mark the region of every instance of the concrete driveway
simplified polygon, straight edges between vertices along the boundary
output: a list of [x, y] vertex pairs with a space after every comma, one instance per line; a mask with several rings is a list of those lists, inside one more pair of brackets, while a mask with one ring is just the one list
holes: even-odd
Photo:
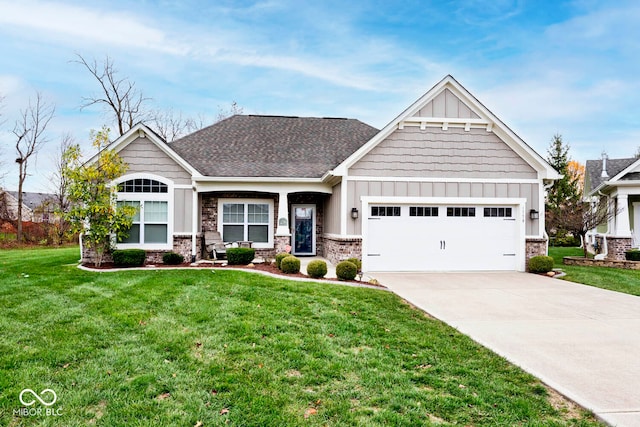
[[445, 322], [539, 378], [550, 386], [594, 413], [609, 424], [620, 426], [640, 426], [640, 298], [624, 294], [525, 273], [372, 273], [371, 275], [394, 292], [435, 317]]

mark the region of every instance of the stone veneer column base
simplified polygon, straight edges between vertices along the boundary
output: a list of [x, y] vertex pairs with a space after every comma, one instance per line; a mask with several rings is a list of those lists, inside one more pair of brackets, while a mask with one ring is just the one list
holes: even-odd
[[362, 238], [350, 237], [344, 238], [342, 237], [323, 235], [324, 243], [324, 252], [323, 256], [329, 260], [334, 265], [343, 260], [350, 258], [356, 258], [361, 259], [362, 255]]
[[280, 235], [280, 236], [276, 235], [274, 239], [275, 253], [276, 254], [284, 252], [287, 252], [286, 247], [291, 245], [291, 236], [284, 236]]
[[625, 252], [632, 248], [632, 238], [624, 237], [616, 237], [608, 236], [607, 238], [606, 236], [608, 253], [606, 259], [611, 260], [615, 260], [622, 261], [626, 259]]
[[535, 256], [543, 255], [547, 255], [547, 239], [529, 238], [526, 241], [526, 247], [525, 268], [528, 269], [528, 263], [531, 258]]

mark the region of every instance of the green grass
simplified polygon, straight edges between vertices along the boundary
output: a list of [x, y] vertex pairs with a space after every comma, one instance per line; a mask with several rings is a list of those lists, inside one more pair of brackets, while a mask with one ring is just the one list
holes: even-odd
[[582, 248], [550, 247], [548, 254], [554, 258], [555, 267], [560, 268], [567, 274], [563, 279], [574, 282], [625, 293], [633, 295], [640, 296], [640, 271], [601, 267], [590, 267], [563, 265], [562, 259], [566, 256], [584, 256]]
[[[551, 405], [547, 389], [534, 378], [442, 323], [428, 317], [389, 292], [327, 284], [291, 282], [238, 271], [185, 270], [108, 273], [85, 272], [76, 268], [77, 248], [64, 249], [0, 250], [0, 425], [19, 426], [196, 426], [234, 425], [239, 426], [332, 426], [427, 425], [525, 426], [600, 425], [588, 414], [571, 412]], [[24, 388], [36, 390], [53, 389], [59, 398], [53, 407], [62, 415], [22, 417], [13, 413], [22, 407], [17, 397]]]

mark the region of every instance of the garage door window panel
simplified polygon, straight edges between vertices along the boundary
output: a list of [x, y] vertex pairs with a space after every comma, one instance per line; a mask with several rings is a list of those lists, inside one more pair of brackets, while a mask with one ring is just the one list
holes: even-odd
[[397, 217], [401, 216], [401, 210], [400, 206], [371, 206], [371, 217]]
[[447, 217], [475, 217], [476, 215], [476, 211], [475, 207], [447, 207]]
[[414, 217], [435, 217], [439, 216], [439, 207], [419, 206], [410, 206], [409, 211], [409, 216]]

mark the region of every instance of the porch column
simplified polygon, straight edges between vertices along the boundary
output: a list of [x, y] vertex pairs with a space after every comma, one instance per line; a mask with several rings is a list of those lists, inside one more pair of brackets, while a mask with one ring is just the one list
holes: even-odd
[[198, 210], [198, 194], [197, 190], [194, 185], [192, 193], [192, 228], [191, 232], [192, 232], [191, 252], [192, 256], [192, 263], [197, 259], [197, 244], [198, 222], [199, 213]]
[[618, 211], [616, 215], [616, 237], [631, 237], [630, 224], [628, 205], [628, 195], [624, 194], [618, 194], [617, 199], [617, 207]]
[[289, 226], [288, 215], [288, 192], [284, 191], [279, 191], [279, 200], [278, 209], [276, 236], [290, 237], [291, 235]]

